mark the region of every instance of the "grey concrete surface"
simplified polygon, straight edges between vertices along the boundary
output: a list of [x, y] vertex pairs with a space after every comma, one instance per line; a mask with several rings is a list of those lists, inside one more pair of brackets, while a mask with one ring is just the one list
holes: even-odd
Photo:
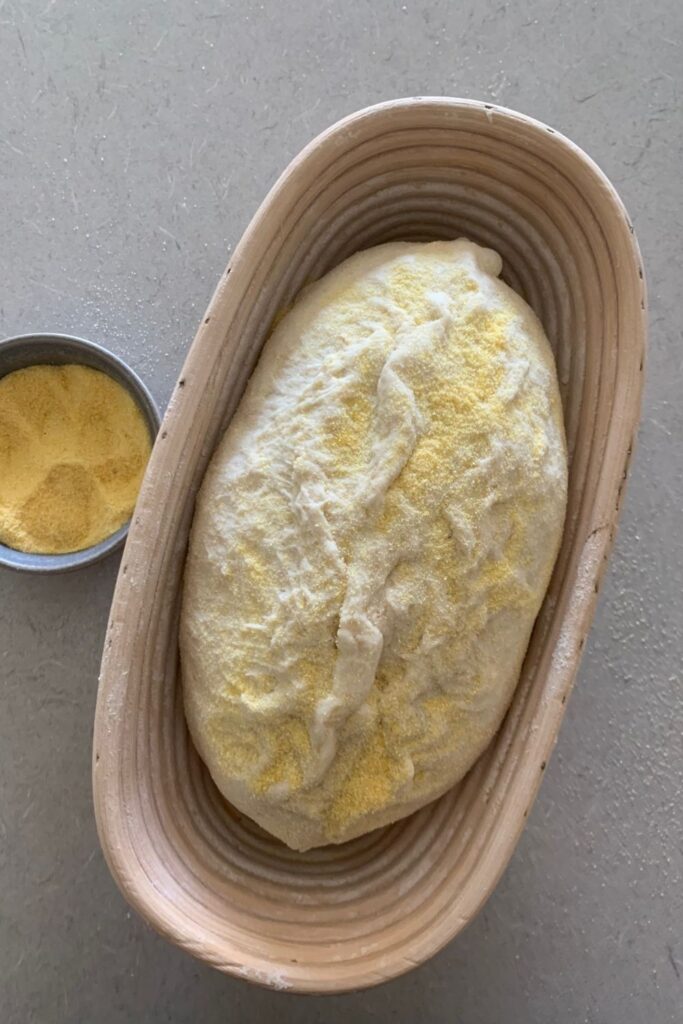
[[117, 560], [69, 577], [37, 580], [0, 572], [0, 1021], [9, 1022], [248, 1022], [274, 1018], [299, 1024], [404, 1021], [504, 1024], [665, 1024], [683, 1019], [682, 593], [683, 587], [682, 333], [683, 199], [683, 15], [680, 0], [414, 2], [158, 0], [0, 0], [0, 335], [48, 328], [88, 336], [127, 357], [164, 404], [211, 291], [249, 217], [282, 167], [312, 135], [347, 112], [381, 99], [419, 93], [482, 97], [530, 113], [561, 129], [592, 154], [623, 193], [642, 244], [651, 297], [651, 342], [642, 430], [618, 542], [583, 666], [540, 797], [508, 871], [479, 918], [435, 960], [400, 980], [369, 992], [324, 1000], [272, 994], [219, 975], [168, 945], [130, 912], [109, 877], [98, 847], [91, 804], [90, 741], [100, 651]]

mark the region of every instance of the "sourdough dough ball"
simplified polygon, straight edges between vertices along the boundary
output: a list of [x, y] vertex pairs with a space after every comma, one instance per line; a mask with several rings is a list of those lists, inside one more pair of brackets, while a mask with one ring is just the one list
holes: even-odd
[[497, 278], [502, 265], [498, 254], [462, 239], [450, 242], [388, 244], [357, 254], [305, 290], [267, 342], [247, 391], [211, 462], [198, 499], [186, 569], [181, 634], [185, 707], [193, 740], [225, 798], [295, 850], [343, 841], [402, 817], [442, 794], [465, 774], [493, 737], [510, 701], [558, 549], [565, 511], [567, 463], [554, 359], [539, 322], [524, 301]]

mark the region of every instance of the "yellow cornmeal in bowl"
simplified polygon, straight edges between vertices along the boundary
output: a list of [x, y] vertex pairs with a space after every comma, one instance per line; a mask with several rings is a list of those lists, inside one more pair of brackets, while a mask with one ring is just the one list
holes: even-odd
[[71, 364], [63, 365], [36, 365], [12, 372], [0, 379], [0, 543], [20, 551], [45, 554], [61, 554], [85, 549], [105, 539], [127, 522], [131, 515], [151, 448], [150, 434], [143, 415], [129, 392], [105, 373], [86, 366]]

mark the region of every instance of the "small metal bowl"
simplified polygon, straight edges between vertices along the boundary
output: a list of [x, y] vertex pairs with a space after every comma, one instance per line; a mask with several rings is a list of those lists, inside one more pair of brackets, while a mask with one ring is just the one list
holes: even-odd
[[[160, 422], [160, 414], [150, 393], [137, 375], [119, 358], [99, 345], [81, 338], [57, 334], [32, 334], [0, 340], [0, 378], [14, 371], [35, 365], [81, 364], [103, 372], [126, 389], [134, 399], [146, 422], [152, 443], [156, 436]], [[77, 551], [55, 555], [22, 552], [0, 544], [0, 565], [16, 570], [44, 574], [67, 572], [93, 564], [122, 546], [128, 531], [129, 521], [98, 544]]]

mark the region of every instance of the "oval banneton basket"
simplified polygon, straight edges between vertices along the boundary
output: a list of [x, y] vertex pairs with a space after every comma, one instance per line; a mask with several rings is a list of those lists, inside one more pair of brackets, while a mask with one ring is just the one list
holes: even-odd
[[[338, 123], [310, 144], [286, 170], [259, 209], [221, 279], [186, 361], [157, 440], [127, 542], [111, 611], [97, 703], [94, 744], [94, 795], [100, 839], [111, 871], [128, 900], [161, 934], [218, 968], [271, 987], [310, 992], [342, 991], [382, 982], [423, 962], [457, 934], [489, 896], [515, 848], [557, 734], [587, 632], [619, 511], [639, 411], [645, 335], [645, 287], [637, 245], [625, 210], [607, 179], [583, 152], [555, 131], [522, 115], [486, 104], [442, 98], [401, 100], [363, 110]], [[194, 499], [213, 448], [231, 418], [277, 311], [288, 305], [303, 286], [357, 250], [390, 240], [452, 238], [462, 235], [498, 250], [504, 261], [504, 276], [536, 309], [554, 348], [561, 382], [571, 462], [568, 516], [555, 574], [536, 625], [512, 706], [496, 738], [465, 780], [442, 798], [406, 820], [346, 844], [301, 854], [290, 851], [224, 802], [192, 746], [183, 717], [177, 643], [180, 586]]]

